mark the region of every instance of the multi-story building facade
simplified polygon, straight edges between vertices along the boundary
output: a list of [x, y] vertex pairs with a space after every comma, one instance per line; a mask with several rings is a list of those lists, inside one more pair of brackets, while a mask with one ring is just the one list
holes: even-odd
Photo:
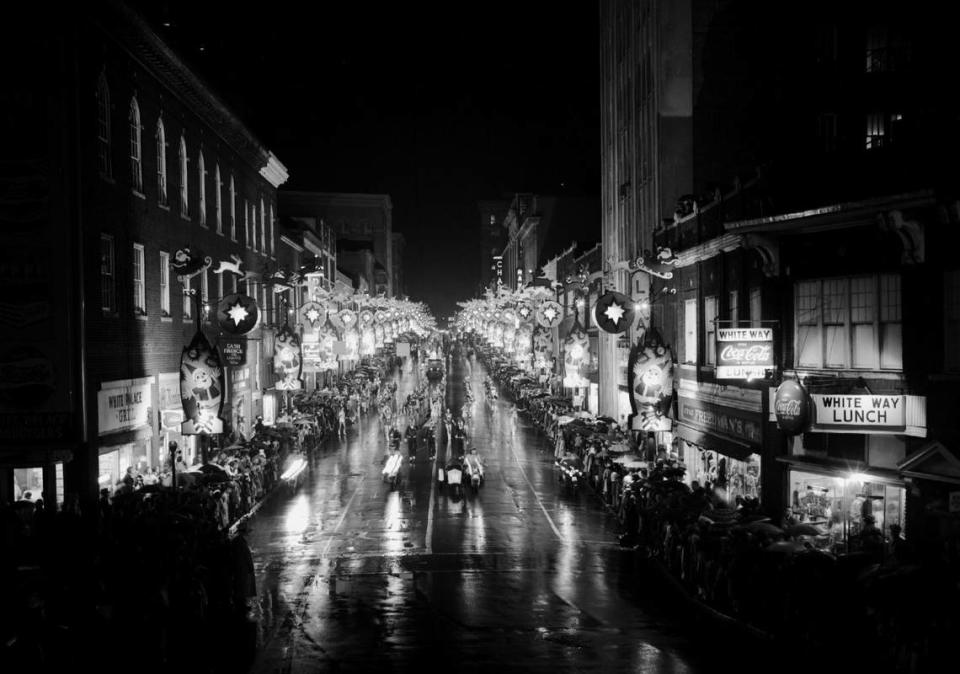
[[[662, 192], [661, 204], [679, 204], [653, 231], [653, 245], [669, 247], [678, 257], [670, 278], [648, 277], [653, 323], [673, 347], [677, 362], [674, 447], [687, 466], [688, 478], [722, 487], [728, 497], [759, 497], [769, 513], [788, 513], [830, 531], [822, 543], [841, 553], [855, 549], [858, 532], [871, 517], [890, 539], [893, 524], [915, 541], [949, 530], [949, 500], [960, 484], [956, 380], [958, 344], [957, 269], [946, 241], [957, 220], [956, 169], [947, 159], [954, 144], [947, 120], [956, 107], [955, 94], [940, 91], [918, 106], [930, 83], [947, 76], [941, 21], [916, 22], [905, 8], [864, 12], [856, 7], [807, 14], [781, 31], [769, 31], [771, 16], [751, 3], [732, 2], [700, 9], [693, 3], [694, 42], [692, 80], [697, 86], [689, 120], [692, 137], [690, 184], [677, 183], [673, 194]], [[776, 396], [794, 385], [803, 393], [800, 404]], [[783, 418], [789, 410], [807, 414], [793, 428]], [[734, 55], [725, 47], [732, 40], [752, 47]], [[744, 361], [748, 352], [762, 357], [757, 366]], [[660, 153], [672, 154], [660, 136]], [[950, 152], [937, 145], [948, 136]]]
[[406, 248], [406, 240], [402, 233], [394, 232], [392, 235], [393, 244], [392, 261], [392, 283], [393, 293], [395, 297], [402, 297], [406, 296], [406, 292], [405, 271], [403, 262]]
[[[479, 227], [479, 288], [484, 289], [494, 286], [498, 277], [497, 258], [502, 255], [507, 239], [508, 233], [503, 224], [506, 218], [510, 203], [508, 198], [497, 200], [483, 200], [477, 203], [480, 218]], [[502, 264], [500, 271], [502, 273]]]
[[379, 267], [375, 280], [370, 278], [372, 294], [382, 293], [391, 298], [396, 294], [393, 287], [394, 265], [402, 263], [394, 260], [393, 252], [394, 248], [392, 218], [392, 203], [389, 195], [375, 194], [332, 193], [284, 190], [281, 194], [280, 204], [282, 215], [292, 217], [310, 217], [322, 220], [331, 228], [338, 241], [345, 240], [369, 243]]
[[[27, 350], [41, 377], [39, 393], [2, 410], [5, 428], [0, 473], [3, 497], [22, 479], [54, 503], [73, 493], [92, 508], [99, 487], [112, 487], [128, 466], [158, 466], [173, 441], [189, 456], [201, 452], [196, 436], [180, 437], [180, 353], [197, 329], [197, 306], [185, 292], [200, 296], [200, 328], [216, 342], [215, 302], [227, 294], [243, 291], [256, 298], [266, 318], [247, 338], [246, 364], [226, 369], [223, 416], [229, 429], [248, 430], [268, 380], [273, 298], [262, 273], [278, 256], [276, 189], [288, 177], [282, 164], [179, 59], [140, 17], [120, 3], [108, 1], [25, 22], [18, 41], [3, 46], [16, 54], [28, 44], [39, 53], [7, 86], [12, 100], [26, 103], [7, 108], [18, 132], [32, 141], [10, 141], [12, 163], [5, 182], [33, 185], [20, 208], [30, 207], [31, 228], [4, 228], [4, 253], [30, 273], [19, 277], [13, 317], [23, 328], [2, 338], [7, 354]], [[212, 265], [182, 285], [171, 266], [179, 249], [189, 248], [210, 257]], [[224, 269], [239, 264], [245, 273], [242, 279]]]

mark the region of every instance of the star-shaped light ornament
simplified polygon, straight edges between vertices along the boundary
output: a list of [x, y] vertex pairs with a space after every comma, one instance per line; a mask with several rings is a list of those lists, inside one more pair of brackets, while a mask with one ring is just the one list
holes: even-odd
[[555, 319], [557, 315], [556, 310], [552, 307], [548, 307], [543, 311], [544, 315], [548, 320], [551, 324]]
[[614, 301], [605, 309], [604, 313], [615, 325], [619, 324], [625, 313], [624, 308]]
[[224, 297], [217, 303], [217, 322], [221, 331], [231, 336], [241, 336], [247, 334], [256, 328], [260, 320], [260, 311], [255, 299], [246, 295], [234, 293]]
[[634, 321], [635, 313], [632, 300], [624, 294], [617, 292], [609, 292], [598, 298], [594, 311], [594, 317], [598, 326], [607, 333], [617, 334], [628, 330]]
[[305, 314], [308, 319], [311, 323], [315, 325], [319, 319], [321, 313], [315, 308], [311, 308], [306, 311]]
[[243, 305], [242, 301], [238, 299], [237, 302], [231, 305], [227, 313], [232, 321], [233, 321], [235, 326], [239, 326], [241, 322], [249, 316], [249, 313]]

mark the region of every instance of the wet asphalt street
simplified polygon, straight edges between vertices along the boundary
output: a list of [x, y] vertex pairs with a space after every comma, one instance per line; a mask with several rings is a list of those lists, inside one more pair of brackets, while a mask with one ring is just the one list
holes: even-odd
[[[657, 580], [637, 562], [635, 554], [617, 547], [617, 521], [604, 512], [587, 488], [579, 494], [565, 493], [559, 484], [545, 438], [504, 399], [490, 405], [484, 398], [482, 365], [455, 358], [448, 373], [446, 401], [454, 412], [463, 405], [464, 376], [470, 374], [475, 401], [469, 446], [476, 446], [486, 460], [486, 482], [480, 491], [456, 501], [436, 487], [435, 466], [422, 447], [415, 465], [405, 464], [402, 485], [395, 491], [380, 479], [385, 437], [374, 411], [349, 430], [346, 441], [331, 441], [315, 462], [308, 479], [295, 494], [277, 494], [255, 515], [247, 535], [254, 557], [262, 609], [253, 672], [425, 671], [429, 670], [554, 672], [569, 671], [717, 672], [717, 649], [709, 648], [689, 629], [676, 626], [683, 615], [654, 597]], [[400, 398], [418, 385], [417, 370], [398, 375]], [[445, 437], [440, 436], [437, 463], [446, 457]]]

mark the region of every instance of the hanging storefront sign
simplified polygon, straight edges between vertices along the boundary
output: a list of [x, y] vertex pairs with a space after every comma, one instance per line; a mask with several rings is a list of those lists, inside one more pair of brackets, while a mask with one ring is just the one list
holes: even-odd
[[312, 329], [316, 329], [326, 321], [327, 315], [327, 309], [325, 305], [315, 301], [308, 301], [301, 306], [300, 313], [301, 319], [304, 324], [309, 325]]
[[320, 348], [318, 359], [316, 366], [318, 371], [334, 370], [338, 368], [337, 355], [335, 352], [334, 346], [337, 340], [333, 331], [329, 329], [321, 330], [318, 341]]
[[300, 390], [303, 386], [300, 378], [302, 366], [301, 343], [300, 337], [291, 329], [289, 325], [285, 324], [276, 335], [275, 340], [273, 361], [275, 374], [277, 378], [275, 386], [276, 390]]
[[232, 367], [243, 366], [246, 362], [247, 340], [227, 340], [221, 343], [221, 351], [223, 355], [223, 360], [225, 364]]
[[503, 332], [503, 340], [504, 348], [507, 353], [514, 353], [516, 346], [515, 342], [516, 338], [516, 329], [512, 323], [504, 325]]
[[558, 326], [563, 317], [563, 311], [562, 307], [558, 302], [551, 300], [545, 300], [538, 308], [536, 312], [536, 320], [542, 327], [551, 328]]
[[788, 435], [798, 435], [805, 430], [808, 422], [809, 400], [805, 389], [795, 380], [785, 380], [779, 386], [774, 397], [774, 411], [779, 429]]
[[647, 331], [642, 342], [638, 343], [628, 356], [628, 382], [631, 392], [631, 400], [634, 413], [639, 415], [639, 427], [644, 430], [670, 430], [670, 420], [667, 415], [672, 402], [674, 385], [674, 367], [672, 350], [662, 342], [656, 330], [651, 329]]
[[213, 348], [202, 332], [198, 331], [189, 344], [182, 352], [180, 374], [181, 402], [186, 420], [181, 425], [181, 435], [210, 435], [223, 433], [223, 421], [220, 417], [223, 402], [224, 374], [217, 350]]
[[409, 342], [397, 342], [396, 347], [396, 355], [400, 357], [405, 357], [410, 356], [411, 352], [411, 347]]
[[594, 315], [597, 325], [607, 333], [617, 334], [627, 331], [633, 324], [635, 317], [635, 313], [632, 300], [624, 294], [617, 292], [608, 292], [600, 297], [597, 301], [594, 310]]
[[590, 360], [589, 338], [579, 325], [570, 333], [564, 343], [564, 371], [563, 386], [570, 388], [584, 388], [589, 386], [589, 379], [583, 374]]
[[100, 436], [121, 431], [148, 427], [151, 423], [150, 412], [153, 407], [152, 396], [152, 379], [138, 382], [104, 382], [98, 394], [98, 432]]
[[774, 366], [773, 351], [773, 328], [718, 328], [716, 343], [716, 379], [763, 379], [767, 370]]
[[244, 294], [229, 294], [219, 301], [217, 307], [217, 318], [220, 329], [224, 334], [240, 337], [247, 334], [254, 330], [259, 323], [261, 314], [255, 299]]
[[903, 434], [906, 429], [906, 398], [902, 395], [842, 395], [810, 394], [813, 412], [812, 429], [816, 431], [839, 433], [883, 433]]

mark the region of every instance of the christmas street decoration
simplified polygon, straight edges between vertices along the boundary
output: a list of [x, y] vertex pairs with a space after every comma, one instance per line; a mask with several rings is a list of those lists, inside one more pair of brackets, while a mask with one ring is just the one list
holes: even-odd
[[624, 332], [630, 328], [635, 318], [633, 303], [630, 298], [620, 292], [608, 292], [599, 298], [594, 309], [594, 316], [599, 327], [606, 332], [615, 334]]
[[197, 248], [187, 246], [176, 251], [170, 264], [180, 280], [185, 281], [205, 271], [212, 265], [212, 257], [204, 255], [202, 251]]
[[326, 321], [327, 317], [327, 308], [321, 303], [314, 301], [309, 301], [304, 303], [300, 310], [300, 314], [304, 323], [309, 324], [311, 328], [316, 329]]
[[302, 358], [300, 337], [291, 328], [286, 323], [275, 336], [274, 345], [274, 370], [277, 377], [276, 390], [298, 390], [302, 388], [300, 377], [302, 366]]
[[537, 321], [541, 326], [549, 328], [556, 327], [561, 321], [563, 317], [563, 311], [562, 307], [558, 302], [551, 300], [546, 300], [538, 308], [536, 312], [536, 317]]
[[255, 299], [243, 294], [231, 294], [222, 298], [217, 305], [217, 319], [219, 328], [222, 332], [231, 336], [240, 336], [248, 334], [256, 328], [260, 322], [261, 314]]
[[223, 421], [220, 417], [223, 402], [224, 380], [223, 368], [217, 351], [210, 343], [202, 331], [198, 330], [189, 344], [182, 350], [180, 372], [181, 401], [186, 420], [181, 425], [181, 435], [210, 435], [223, 433]]

